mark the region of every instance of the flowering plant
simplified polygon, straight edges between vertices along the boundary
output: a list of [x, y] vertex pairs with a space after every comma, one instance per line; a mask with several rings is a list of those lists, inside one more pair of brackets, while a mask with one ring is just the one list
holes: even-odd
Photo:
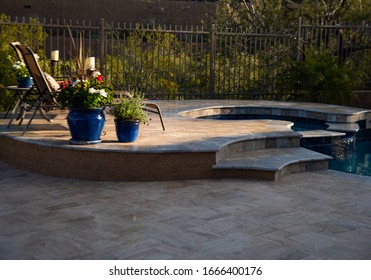
[[26, 63], [24, 63], [20, 61], [17, 61], [13, 63], [13, 68], [15, 69], [17, 77], [26, 77], [30, 76], [29, 72], [25, 64]]
[[102, 108], [104, 105], [111, 104], [113, 100], [113, 88], [109, 85], [105, 85], [103, 81], [103, 76], [99, 72], [95, 72], [90, 79], [86, 79], [76, 80], [75, 82], [68, 84], [64, 84], [57, 98], [58, 102], [60, 102], [63, 107], [78, 108]]
[[113, 104], [108, 112], [114, 116], [115, 120], [128, 120], [132, 121], [135, 120], [139, 121], [144, 124], [148, 124], [148, 117], [147, 113], [143, 110], [144, 100], [142, 96], [138, 95], [133, 96], [129, 93], [128, 95], [120, 98], [117, 103]]
[[78, 51], [69, 26], [67, 26], [71, 40], [73, 51], [71, 54], [76, 63], [77, 71], [75, 80], [71, 83], [63, 84], [57, 98], [57, 100], [63, 107], [76, 108], [95, 109], [104, 107], [106, 105], [110, 105], [113, 101], [114, 92], [112, 86], [104, 83], [103, 78], [100, 72], [95, 70], [95, 66], [91, 65], [87, 68], [84, 69], [82, 59], [83, 55], [82, 44], [82, 36], [80, 33], [80, 47]]

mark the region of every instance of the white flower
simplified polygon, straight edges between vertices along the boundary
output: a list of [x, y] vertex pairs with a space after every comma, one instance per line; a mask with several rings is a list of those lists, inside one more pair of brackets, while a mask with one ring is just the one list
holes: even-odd
[[89, 93], [92, 94], [97, 93], [103, 97], [107, 97], [107, 91], [106, 93], [104, 89], [96, 89], [92, 87], [93, 88], [89, 88]]
[[94, 89], [96, 88], [89, 88], [89, 93], [93, 94], [96, 93], [98, 92]]
[[22, 62], [18, 61], [13, 64], [13, 68], [17, 69], [18, 70], [22, 68], [23, 67], [25, 67], [25, 64]]
[[100, 95], [104, 97], [107, 97], [107, 92], [105, 92], [102, 88], [99, 92]]

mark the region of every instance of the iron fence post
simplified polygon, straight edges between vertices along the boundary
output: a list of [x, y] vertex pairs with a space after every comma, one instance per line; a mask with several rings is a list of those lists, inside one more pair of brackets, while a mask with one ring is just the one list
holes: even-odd
[[99, 70], [100, 70], [102, 75], [104, 76], [105, 74], [105, 66], [104, 68], [105, 62], [105, 21], [102, 17], [100, 20], [100, 37], [99, 35], [100, 40], [100, 44], [99, 63]]
[[297, 37], [297, 46], [296, 61], [299, 62], [300, 62], [301, 58], [301, 35], [302, 23], [302, 19], [300, 16], [298, 19]]
[[211, 31], [210, 34], [211, 38], [210, 47], [210, 59], [209, 78], [209, 98], [212, 99], [214, 98], [214, 93], [215, 73], [215, 55], [216, 47], [215, 37], [216, 29], [215, 31], [215, 26], [214, 23], [211, 27]]

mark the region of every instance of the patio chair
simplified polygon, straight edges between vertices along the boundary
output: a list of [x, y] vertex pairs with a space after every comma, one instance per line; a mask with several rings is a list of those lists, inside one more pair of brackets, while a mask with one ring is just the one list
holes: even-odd
[[19, 51], [23, 60], [27, 67], [29, 72], [33, 79], [34, 85], [28, 91], [21, 95], [19, 101], [14, 109], [14, 112], [8, 126], [9, 128], [17, 114], [17, 110], [20, 109], [18, 117], [20, 120], [19, 124], [21, 124], [25, 116], [25, 112], [34, 110], [29, 120], [22, 133], [23, 136], [33, 120], [35, 116], [37, 111], [39, 111], [42, 117], [51, 123], [53, 121], [46, 115], [45, 111], [49, 108], [60, 107], [60, 106], [57, 102], [53, 96], [53, 92], [48, 83], [42, 71], [34, 54], [29, 47], [19, 44], [15, 44], [15, 48]]
[[[70, 76], [67, 75], [63, 76], [52, 76], [47, 73], [44, 72], [45, 78], [46, 78], [48, 82], [50, 87], [52, 87], [52, 89], [55, 89], [57, 85], [58, 89], [59, 87], [59, 83], [57, 82], [65, 82], [66, 80], [70, 80]], [[21, 42], [15, 41], [17, 42], [11, 42], [10, 44], [16, 53], [16, 54], [18, 61], [24, 62], [21, 51], [16, 47], [22, 44], [19, 43]]]
[[13, 48], [16, 53], [17, 59], [22, 62], [24, 62], [22, 55], [20, 51], [16, 46], [18, 45], [22, 45], [20, 43], [16, 41], [17, 42], [12, 42], [11, 41], [10, 46]]

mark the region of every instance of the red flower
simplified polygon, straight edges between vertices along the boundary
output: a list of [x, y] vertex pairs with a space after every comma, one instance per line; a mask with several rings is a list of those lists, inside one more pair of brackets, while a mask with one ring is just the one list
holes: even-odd
[[70, 81], [69, 80], [65, 80], [65, 81], [58, 82], [60, 86], [61, 90], [65, 89], [70, 85]]
[[102, 75], [98, 75], [96, 78], [97, 81], [101, 83], [103, 82], [103, 76]]

